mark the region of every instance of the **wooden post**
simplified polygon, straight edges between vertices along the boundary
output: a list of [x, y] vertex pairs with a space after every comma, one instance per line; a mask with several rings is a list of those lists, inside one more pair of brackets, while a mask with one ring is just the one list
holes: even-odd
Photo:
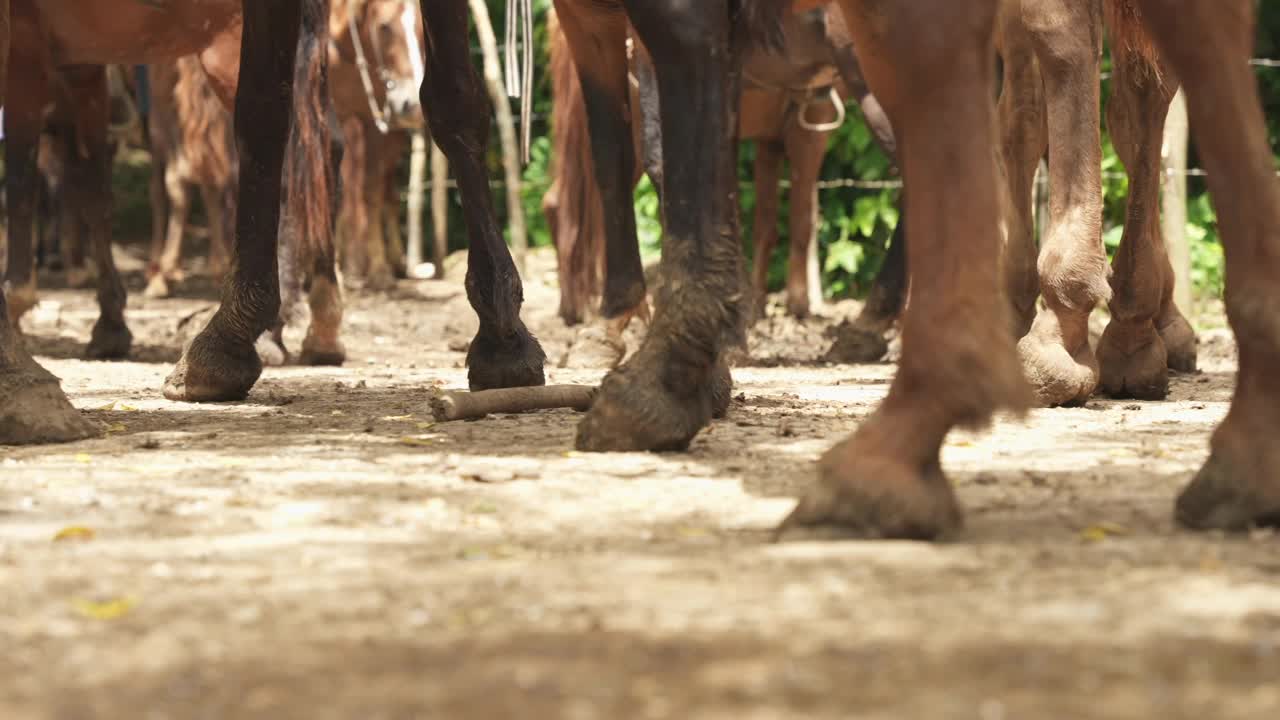
[[1162, 151], [1162, 202], [1161, 229], [1174, 273], [1174, 302], [1184, 316], [1191, 318], [1193, 314], [1193, 299], [1190, 278], [1190, 253], [1186, 230], [1186, 180], [1188, 133], [1188, 118], [1184, 92], [1180, 89], [1172, 101], [1166, 121]]
[[496, 112], [505, 173], [509, 234], [513, 257], [518, 271], [523, 275], [528, 244], [522, 205], [519, 153], [513, 119], [502, 76], [496, 41], [485, 0], [469, 0], [482, 50], [485, 83]]
[[435, 279], [443, 279], [445, 275], [444, 263], [448, 252], [448, 163], [443, 151], [433, 143], [431, 153], [431, 203], [433, 238], [433, 255], [435, 262]]
[[410, 173], [407, 204], [408, 230], [407, 264], [411, 270], [423, 262], [423, 211], [425, 188], [424, 184], [427, 160], [426, 140], [422, 131], [418, 130], [412, 134]]

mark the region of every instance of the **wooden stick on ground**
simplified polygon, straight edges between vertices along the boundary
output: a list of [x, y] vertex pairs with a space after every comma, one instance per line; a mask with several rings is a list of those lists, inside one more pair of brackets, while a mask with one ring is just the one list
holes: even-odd
[[570, 408], [580, 411], [589, 410], [597, 388], [593, 386], [575, 385], [550, 385], [486, 390], [474, 392], [458, 391], [442, 392], [431, 399], [432, 412], [436, 421], [476, 419], [492, 413], [518, 413], [541, 409]]

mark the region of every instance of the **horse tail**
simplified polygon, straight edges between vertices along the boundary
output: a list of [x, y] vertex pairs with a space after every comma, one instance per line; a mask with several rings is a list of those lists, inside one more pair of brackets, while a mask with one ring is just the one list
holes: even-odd
[[600, 294], [604, 251], [604, 208], [594, 169], [585, 106], [578, 74], [564, 33], [551, 12], [548, 27], [551, 62], [552, 112], [552, 169], [554, 201], [548, 203], [553, 213], [561, 289], [561, 315], [569, 325], [581, 322], [588, 304]]
[[1113, 52], [1117, 57], [1117, 61], [1126, 61], [1132, 63], [1139, 71], [1139, 77], [1152, 77], [1158, 84], [1163, 82], [1159, 51], [1144, 25], [1141, 11], [1133, 0], [1106, 0], [1106, 19], [1112, 42]]
[[235, 147], [231, 114], [215, 93], [197, 57], [187, 56], [176, 61], [176, 78], [173, 91], [173, 97], [178, 119], [181, 146], [191, 168], [193, 178], [209, 184], [221, 187], [231, 181], [235, 168]]
[[331, 162], [331, 134], [327, 114], [329, 95], [327, 80], [327, 44], [329, 36], [329, 0], [304, 0], [302, 10], [302, 21], [296, 54], [292, 106], [293, 119], [284, 161], [282, 206], [282, 240], [289, 240], [305, 268], [312, 261], [333, 256], [332, 203], [335, 186], [335, 170]]

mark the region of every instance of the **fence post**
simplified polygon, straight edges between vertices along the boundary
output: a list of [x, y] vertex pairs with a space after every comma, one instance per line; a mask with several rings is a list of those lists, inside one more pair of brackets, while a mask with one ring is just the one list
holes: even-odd
[[523, 275], [525, 267], [525, 256], [528, 245], [521, 196], [521, 178], [519, 153], [509, 101], [503, 84], [495, 36], [485, 0], [470, 0], [471, 10], [476, 21], [477, 33], [483, 53], [484, 79], [496, 112], [505, 173], [508, 214], [508, 225], [513, 258], [518, 271]]
[[1162, 150], [1162, 200], [1161, 229], [1174, 273], [1175, 283], [1173, 298], [1176, 305], [1183, 315], [1189, 318], [1193, 316], [1193, 302], [1190, 278], [1190, 254], [1186, 230], [1186, 182], [1188, 131], [1188, 120], [1185, 96], [1181, 88], [1171, 103], [1166, 122]]

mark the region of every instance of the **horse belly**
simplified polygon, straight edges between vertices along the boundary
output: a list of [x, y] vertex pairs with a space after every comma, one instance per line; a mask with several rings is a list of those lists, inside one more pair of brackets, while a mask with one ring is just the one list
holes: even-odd
[[216, 37], [240, 22], [240, 0], [51, 0], [16, 0], [34, 3], [46, 32], [51, 60], [56, 65], [121, 63], [134, 64], [160, 62], [200, 52], [210, 45]]

